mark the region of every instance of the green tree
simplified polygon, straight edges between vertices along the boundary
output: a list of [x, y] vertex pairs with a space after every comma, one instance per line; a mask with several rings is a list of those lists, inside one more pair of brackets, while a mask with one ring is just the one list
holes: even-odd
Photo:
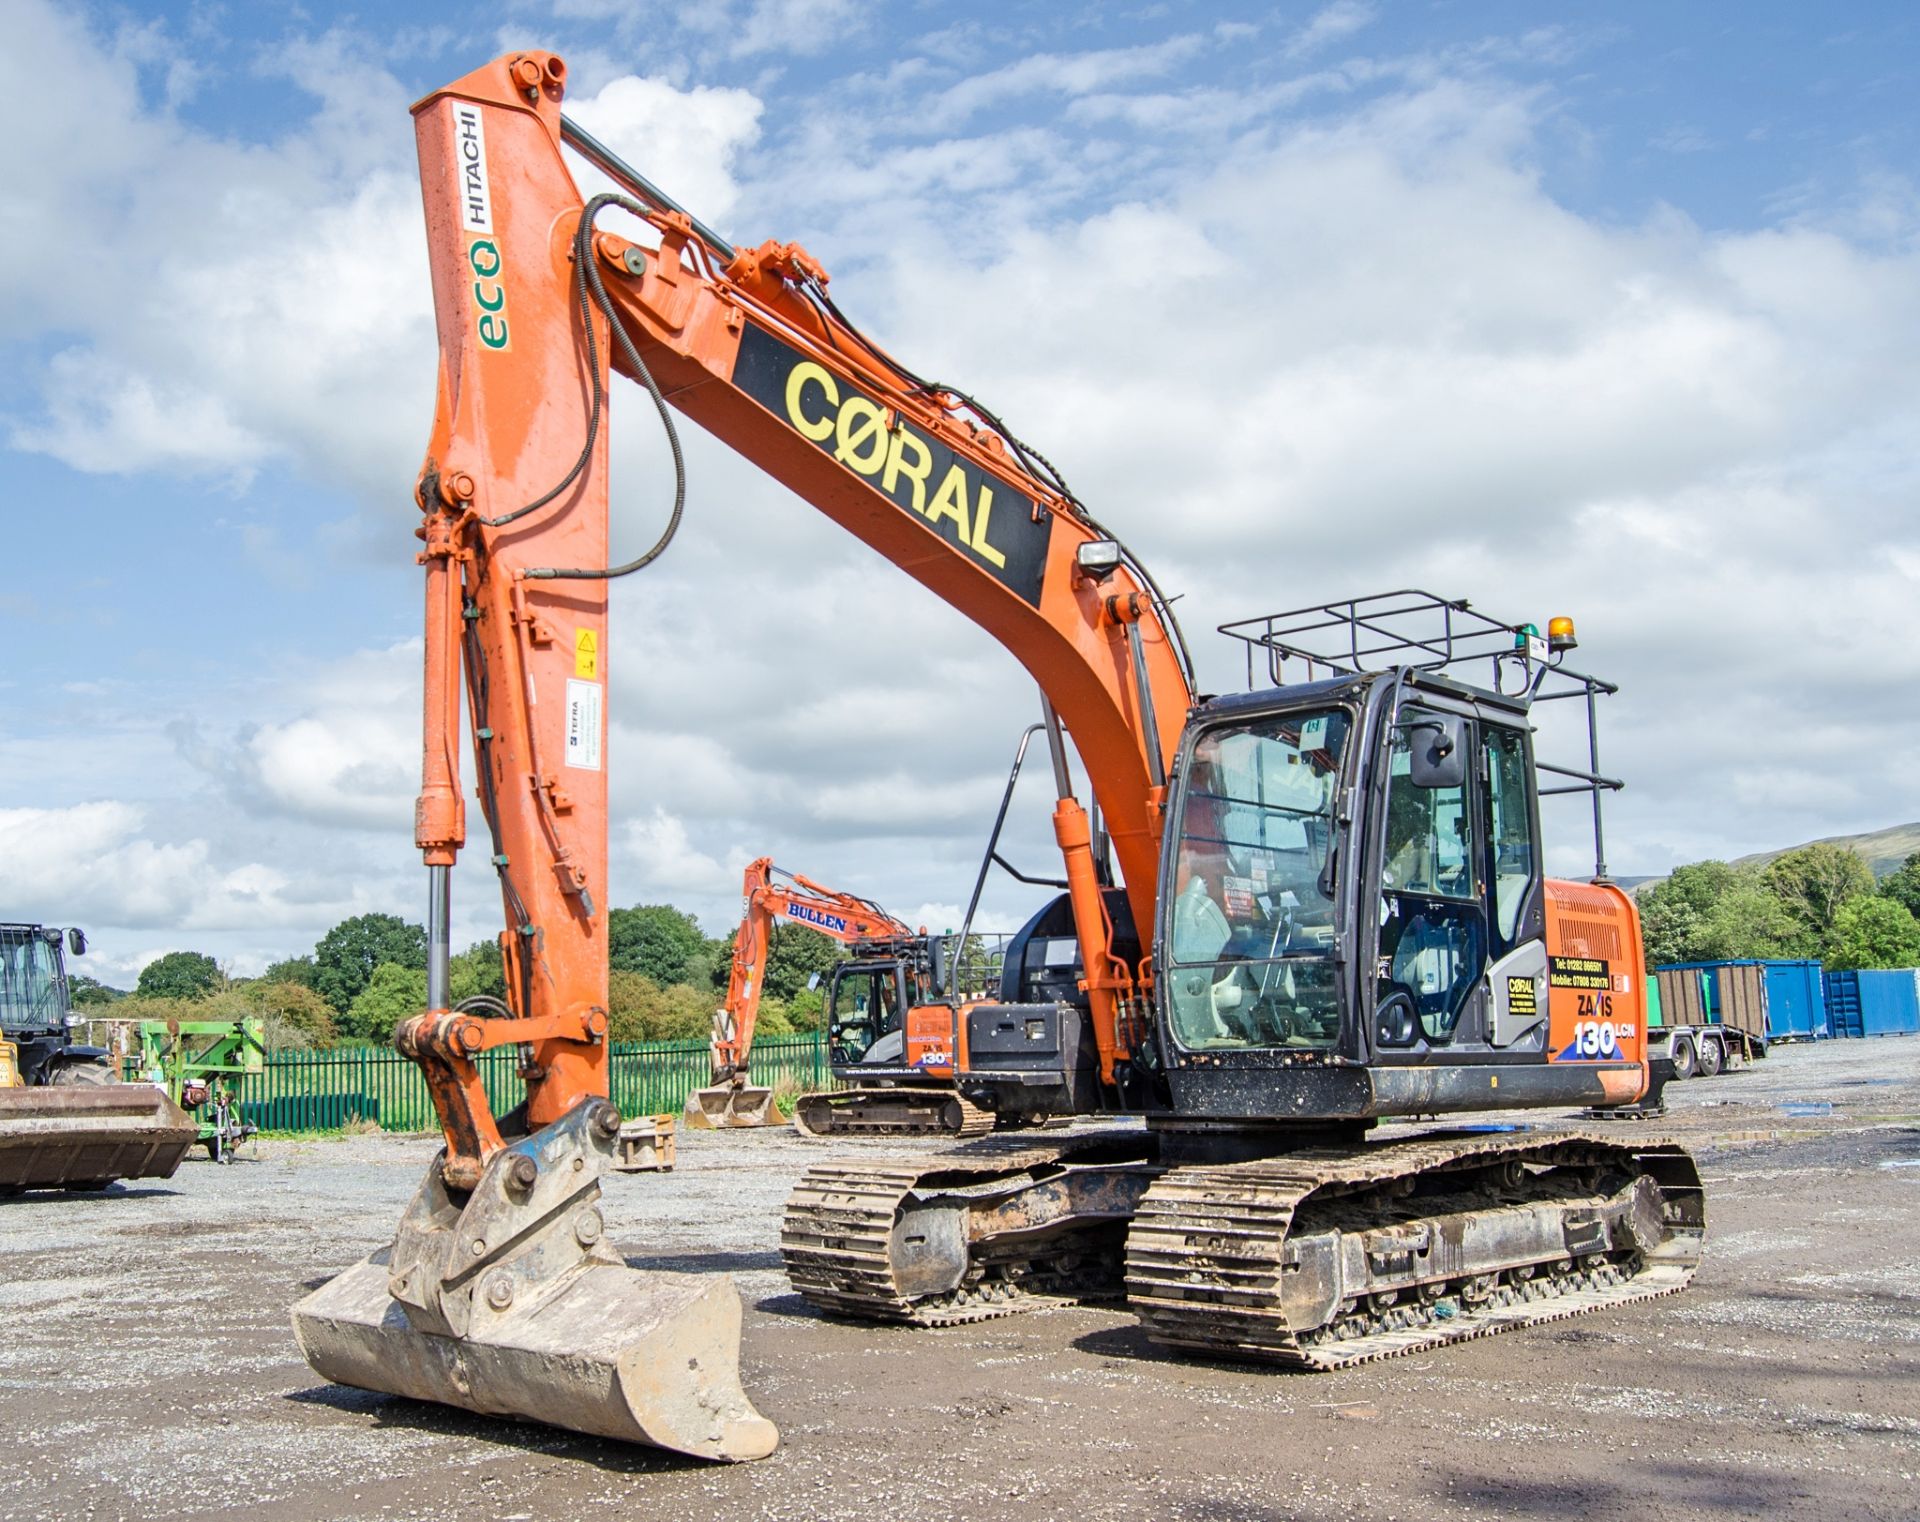
[[780, 1037], [793, 1035], [795, 1030], [786, 1001], [769, 994], [762, 999], [756, 1018], [755, 1040], [765, 1037]]
[[1876, 896], [1860, 896], [1849, 901], [1840, 908], [1824, 960], [1832, 969], [1901, 969], [1920, 966], [1920, 922], [1895, 900]]
[[116, 1002], [111, 1014], [111, 1019], [133, 1021], [199, 1020], [219, 1017], [210, 1013], [208, 1000], [160, 996], [145, 996], [136, 992]]
[[1879, 892], [1883, 897], [1898, 903], [1917, 919], [1920, 919], [1920, 852], [1908, 855], [1903, 864], [1880, 883]]
[[165, 954], [143, 968], [139, 975], [135, 993], [150, 998], [196, 999], [210, 994], [222, 984], [222, 976], [214, 958], [198, 952], [178, 951]]
[[[789, 1001], [809, 987], [809, 982], [816, 974], [823, 980], [832, 967], [848, 957], [845, 948], [830, 937], [801, 925], [775, 924], [770, 935], [763, 983], [768, 994]], [[731, 957], [731, 943], [726, 954]]]
[[449, 970], [450, 994], [454, 1005], [479, 994], [504, 999], [506, 992], [500, 949], [496, 941], [481, 941], [450, 958]]
[[1780, 899], [1765, 887], [1757, 872], [1711, 860], [1678, 867], [1665, 881], [1647, 886], [1638, 894], [1644, 945], [1649, 967], [1689, 961], [1796, 955], [1809, 950], [1803, 930]]
[[244, 1004], [246, 1013], [257, 1014], [266, 1020], [266, 1044], [273, 1049], [300, 1049], [330, 1045], [338, 1038], [337, 1013], [314, 989], [299, 983], [263, 978], [240, 985], [235, 991]]
[[663, 986], [709, 980], [713, 956], [707, 939], [693, 918], [668, 904], [613, 909], [609, 916], [608, 943], [611, 968], [640, 974]]
[[1741, 872], [1700, 918], [1696, 926], [1692, 951], [1685, 960], [1720, 960], [1810, 955], [1813, 949], [1801, 927], [1778, 898], [1766, 889], [1752, 872]]
[[818, 989], [802, 988], [785, 1001], [788, 1021], [796, 1032], [817, 1032], [825, 1027], [825, 985]]
[[1872, 874], [1864, 859], [1852, 850], [1828, 843], [1816, 843], [1779, 856], [1763, 870], [1762, 882], [1779, 899], [1802, 932], [1800, 938], [1808, 954], [1817, 954], [1831, 939], [1841, 907], [1851, 900], [1874, 891]]
[[318, 975], [317, 965], [312, 955], [303, 955], [277, 961], [269, 965], [260, 976], [260, 982], [291, 983], [311, 989], [315, 988]]
[[338, 1013], [347, 1014], [376, 971], [382, 964], [424, 972], [426, 964], [426, 941], [424, 928], [389, 914], [367, 913], [346, 920], [333, 927], [316, 946], [313, 958], [315, 965], [313, 987]]
[[1722, 861], [1710, 860], [1677, 867], [1665, 880], [1645, 886], [1637, 896], [1647, 962], [1651, 966], [1701, 959], [1697, 949], [1703, 923], [1721, 898], [1733, 887], [1740, 874]]
[[68, 976], [70, 1002], [77, 1008], [109, 1005], [126, 997], [125, 992], [105, 984], [85, 974], [73, 973]]
[[609, 1029], [611, 1039], [618, 1041], [703, 1040], [709, 1037], [716, 1003], [710, 990], [686, 984], [663, 985], [642, 974], [616, 969], [609, 977]]
[[365, 985], [341, 1019], [340, 1028], [344, 1035], [365, 1040], [389, 1041], [397, 1023], [423, 1011], [426, 1006], [426, 977], [424, 969], [383, 962], [374, 968]]

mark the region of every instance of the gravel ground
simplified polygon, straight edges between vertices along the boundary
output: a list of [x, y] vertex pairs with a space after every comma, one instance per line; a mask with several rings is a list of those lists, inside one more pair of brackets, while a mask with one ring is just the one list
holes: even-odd
[[731, 1273], [748, 1308], [741, 1361], [748, 1390], [784, 1436], [770, 1461], [725, 1468], [321, 1384], [297, 1356], [286, 1313], [304, 1290], [385, 1240], [435, 1150], [429, 1140], [377, 1138], [258, 1145], [257, 1157], [226, 1168], [192, 1160], [166, 1183], [0, 1202], [0, 1298], [10, 1333], [0, 1345], [0, 1415], [12, 1440], [0, 1491], [0, 1517], [575, 1518], [601, 1511], [663, 1519], [1191, 1519], [1543, 1517], [1913, 1519], [1920, 1503], [1920, 1039], [1783, 1048], [1749, 1072], [1674, 1086], [1667, 1124], [1698, 1150], [1709, 1187], [1710, 1241], [1701, 1274], [1685, 1295], [1332, 1375], [1304, 1376], [1172, 1359], [1149, 1346], [1124, 1311], [1073, 1307], [937, 1332], [864, 1329], [817, 1318], [786, 1287], [775, 1248], [781, 1203], [805, 1165], [878, 1145], [807, 1143], [786, 1132], [686, 1134], [674, 1174], [612, 1178], [605, 1205], [613, 1238], [635, 1264]]

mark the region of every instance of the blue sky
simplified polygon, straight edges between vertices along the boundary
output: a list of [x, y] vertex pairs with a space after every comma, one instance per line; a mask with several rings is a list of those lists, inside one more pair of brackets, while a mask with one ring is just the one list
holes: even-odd
[[[1499, 612], [1577, 612], [1594, 667], [1625, 682], [1608, 749], [1632, 783], [1609, 831], [1619, 872], [1914, 819], [1911, 614], [1920, 568], [1916, 489], [1916, 29], [1910, 7], [1431, 4], [1031, 6], [752, 0], [681, 7], [582, 0], [508, 5], [476, 28], [471, 7], [22, 4], [0, 16], [0, 37], [47, 65], [0, 103], [21, 158], [0, 238], [0, 442], [8, 475], [0, 775], [0, 915], [87, 923], [107, 977], [186, 944], [251, 971], [360, 909], [420, 910], [410, 835], [418, 588], [407, 495], [430, 420], [434, 353], [406, 104], [513, 45], [555, 46], [573, 63], [569, 108], [705, 217], [744, 241], [800, 239], [829, 266], [841, 305], [911, 361], [993, 399], [1187, 598], [1189, 626], [1383, 585], [1428, 582]], [[660, 572], [616, 601], [615, 899], [673, 899], [724, 929], [739, 863], [761, 853], [933, 921], [963, 901], [1005, 757], [1033, 702], [1001, 651], [729, 455], [696, 435], [688, 531]], [[660, 494], [658, 441], [627, 397], [616, 422], [616, 538], [647, 535]], [[468, 873], [460, 927], [489, 933], [492, 895]], [[907, 652], [897, 672], [862, 669], [877, 645]], [[990, 902], [1018, 919], [1025, 891], [1007, 884]], [[1021, 825], [1044, 860], [1038, 797]]]

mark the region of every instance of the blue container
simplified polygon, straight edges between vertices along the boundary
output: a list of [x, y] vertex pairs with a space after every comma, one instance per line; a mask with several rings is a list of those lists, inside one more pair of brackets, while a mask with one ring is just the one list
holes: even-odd
[[1673, 969], [1695, 970], [1703, 973], [1709, 1023], [1726, 1024], [1768, 1040], [1825, 1039], [1830, 1033], [1822, 966], [1818, 961], [1795, 959], [1742, 959], [1729, 961], [1668, 964]]
[[1835, 971], [1826, 975], [1826, 1000], [1829, 1018], [1835, 1034], [1850, 1037], [1920, 1033], [1920, 971], [1900, 970]]

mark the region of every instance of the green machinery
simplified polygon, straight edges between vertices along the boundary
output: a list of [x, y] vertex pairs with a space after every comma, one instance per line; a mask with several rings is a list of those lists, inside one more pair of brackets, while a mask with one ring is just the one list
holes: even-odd
[[261, 1073], [264, 1059], [264, 1021], [252, 1015], [235, 1020], [125, 1021], [125, 1027], [138, 1043], [137, 1051], [126, 1050], [121, 1058], [124, 1079], [163, 1087], [175, 1104], [188, 1113], [197, 1126], [197, 1139], [215, 1162], [231, 1162], [235, 1149], [258, 1129], [244, 1120], [234, 1083], [240, 1075]]

